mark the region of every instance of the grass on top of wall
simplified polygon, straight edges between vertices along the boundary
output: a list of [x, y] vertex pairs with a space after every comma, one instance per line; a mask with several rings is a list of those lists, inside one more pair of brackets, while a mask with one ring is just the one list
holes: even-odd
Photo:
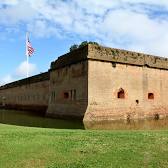
[[168, 168], [168, 131], [111, 131], [77, 130], [49, 129], [26, 127], [12, 126], [0, 124], [0, 168], [53, 168], [104, 168], [120, 167], [127, 168], [155, 167], [158, 168], [163, 167]]

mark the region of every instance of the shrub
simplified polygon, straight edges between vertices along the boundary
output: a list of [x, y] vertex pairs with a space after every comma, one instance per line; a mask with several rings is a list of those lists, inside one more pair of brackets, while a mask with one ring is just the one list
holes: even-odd
[[70, 52], [82, 47], [88, 45], [89, 44], [100, 45], [96, 42], [88, 41], [90, 42], [86, 41], [82, 41], [84, 42], [80, 42], [82, 43], [78, 45], [76, 44], [74, 44], [69, 48]]

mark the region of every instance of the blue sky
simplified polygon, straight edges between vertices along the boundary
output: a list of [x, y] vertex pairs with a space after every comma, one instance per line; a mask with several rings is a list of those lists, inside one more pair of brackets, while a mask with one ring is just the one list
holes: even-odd
[[96, 41], [102, 45], [116, 48], [120, 48], [152, 54], [167, 57], [168, 55], [168, 1], [166, 0], [114, 0], [0, 0], [0, 71], [0, 84], [3, 84], [26, 77], [26, 72], [25, 39], [25, 35], [28, 30], [30, 33], [30, 41], [35, 49], [35, 53], [30, 59], [29, 69], [31, 76], [48, 70], [51, 62], [64, 53], [68, 52], [70, 46], [75, 43], [79, 43], [86, 40], [89, 41]]

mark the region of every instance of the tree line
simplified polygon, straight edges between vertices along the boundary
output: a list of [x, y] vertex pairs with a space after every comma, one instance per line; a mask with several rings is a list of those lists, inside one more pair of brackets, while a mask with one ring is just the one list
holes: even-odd
[[100, 45], [96, 42], [88, 41], [90, 42], [86, 41], [81, 42], [78, 46], [78, 44], [73, 44], [69, 49], [70, 52], [82, 47], [88, 45], [89, 44]]

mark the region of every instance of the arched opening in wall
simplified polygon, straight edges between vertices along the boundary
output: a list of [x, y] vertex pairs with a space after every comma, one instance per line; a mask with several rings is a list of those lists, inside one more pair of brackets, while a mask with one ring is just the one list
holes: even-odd
[[117, 98], [122, 99], [126, 98], [125, 97], [125, 93], [123, 89], [121, 88], [120, 88], [117, 94]]
[[148, 99], [154, 99], [154, 94], [152, 93], [148, 93]]
[[136, 104], [139, 104], [139, 100], [136, 100]]

